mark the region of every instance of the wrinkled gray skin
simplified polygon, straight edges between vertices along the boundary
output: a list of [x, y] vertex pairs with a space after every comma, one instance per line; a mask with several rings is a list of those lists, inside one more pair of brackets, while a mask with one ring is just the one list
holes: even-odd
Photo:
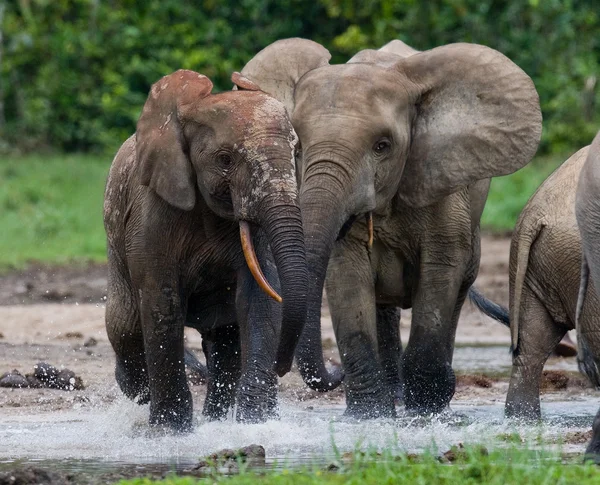
[[[600, 335], [598, 326], [594, 321], [586, 317], [586, 311], [590, 306], [590, 301], [596, 301], [591, 298], [596, 296], [588, 282], [590, 275], [594, 288], [600, 288], [600, 132], [589, 148], [587, 159], [582, 170], [577, 189], [576, 206], [576, 216], [582, 240], [583, 253], [580, 290], [579, 295], [577, 323], [578, 327], [578, 358], [580, 370], [586, 373], [596, 387], [600, 387]], [[600, 410], [594, 419], [592, 439], [586, 450], [586, 457], [600, 463]], [[597, 323], [598, 311], [596, 307], [593, 315]]]
[[[576, 321], [582, 260], [582, 244], [575, 213], [577, 186], [590, 148], [585, 147], [573, 155], [548, 177], [531, 198], [521, 213], [512, 236], [509, 271], [510, 296], [509, 305], [511, 336], [513, 352], [513, 365], [505, 411], [507, 417], [536, 420], [541, 418], [539, 393], [543, 367], [548, 357], [567, 331], [577, 328], [579, 353], [586, 351], [586, 361], [590, 356], [585, 340], [597, 341], [595, 348], [600, 349], [600, 342], [595, 329], [597, 316], [600, 312], [600, 302], [592, 286], [585, 289], [585, 302]], [[487, 313], [494, 318], [498, 315]]]
[[[105, 193], [104, 218], [108, 241], [109, 277], [106, 328], [117, 359], [116, 378], [125, 395], [142, 403], [150, 401], [150, 423], [184, 431], [192, 426], [192, 400], [184, 372], [184, 324], [201, 332], [209, 375], [208, 389], [203, 414], [212, 419], [222, 418], [236, 402], [238, 420], [264, 420], [275, 413], [277, 377], [273, 369], [276, 360], [278, 369], [289, 370], [295, 346], [305, 320], [307, 273], [304, 242], [293, 160], [295, 133], [283, 105], [261, 91], [234, 91], [211, 95], [212, 84], [207, 77], [182, 69], [154, 83], [139, 120], [136, 133], [123, 144], [111, 166]], [[262, 292], [250, 274], [241, 247], [239, 221], [248, 221], [253, 229], [255, 250], [263, 272], [283, 297], [283, 306]]]
[[[422, 414], [444, 410], [454, 393], [455, 380], [451, 365], [457, 320], [465, 297], [479, 266], [479, 222], [492, 176], [508, 174], [527, 164], [537, 149], [542, 128], [538, 96], [530, 78], [501, 53], [479, 45], [453, 44], [420, 53], [396, 40], [379, 50], [361, 51], [345, 65], [328, 65], [329, 53], [319, 44], [303, 39], [285, 39], [268, 46], [248, 63], [241, 73], [286, 105], [301, 142], [296, 159], [310, 275], [307, 320], [295, 357], [306, 384], [322, 392], [338, 386], [342, 373], [329, 373], [324, 366], [320, 330], [321, 299], [327, 273], [326, 289], [345, 374], [347, 414], [361, 418], [395, 415], [394, 396], [403, 376], [405, 407]], [[410, 341], [400, 359], [399, 308], [413, 308]], [[373, 213], [375, 243], [369, 248], [365, 214]]]

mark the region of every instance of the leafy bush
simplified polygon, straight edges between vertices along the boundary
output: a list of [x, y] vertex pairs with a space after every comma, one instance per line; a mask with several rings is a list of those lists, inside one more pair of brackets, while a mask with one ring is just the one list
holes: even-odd
[[14, 0], [0, 4], [0, 148], [7, 145], [25, 150], [47, 146], [67, 151], [114, 150], [133, 130], [150, 85], [160, 77], [179, 68], [189, 68], [210, 76], [218, 89], [229, 89], [231, 71], [242, 67], [253, 54], [278, 38], [301, 36], [321, 42], [332, 51], [334, 62], [342, 62], [363, 47], [377, 47], [397, 37], [421, 50], [456, 41], [475, 42], [491, 46], [506, 54], [532, 76], [540, 94], [545, 120], [542, 148], [543, 152], [560, 152], [588, 144], [600, 124], [596, 108], [599, 95], [595, 80], [600, 66], [600, 16], [595, 0], [446, 0], [435, 2], [415, 0], [316, 0], [308, 2], [301, 0], [204, 0], [197, 2], [174, 0]]

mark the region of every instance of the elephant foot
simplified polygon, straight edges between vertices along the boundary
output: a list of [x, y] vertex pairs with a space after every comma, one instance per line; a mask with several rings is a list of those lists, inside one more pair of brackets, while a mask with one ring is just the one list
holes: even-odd
[[365, 395], [347, 391], [346, 398], [347, 407], [343, 416], [359, 420], [378, 419], [382, 418], [389, 419], [389, 418], [396, 419], [396, 412], [394, 402], [394, 397], [391, 393], [384, 390], [374, 394]]
[[150, 417], [149, 421], [150, 425], [164, 428], [177, 433], [186, 433], [191, 431], [193, 427], [193, 406], [191, 393], [186, 388], [186, 392], [181, 392], [178, 398], [173, 398], [160, 403], [150, 403]]
[[278, 418], [277, 407], [277, 378], [274, 372], [270, 371], [262, 371], [259, 373], [246, 374], [241, 380], [239, 390], [236, 401], [236, 421], [244, 423], [259, 423]]
[[121, 390], [125, 396], [139, 404], [146, 404], [150, 402], [149, 379], [145, 367], [142, 365], [135, 366], [126, 360], [117, 359], [115, 371], [115, 378]]
[[238, 406], [235, 417], [239, 423], [248, 424], [254, 424], [263, 423], [269, 420], [279, 419], [279, 415], [276, 406], [265, 405], [251, 406], [245, 405], [243, 406]]
[[440, 414], [447, 408], [454, 394], [456, 381], [454, 373], [452, 369], [449, 365], [443, 365], [440, 369], [434, 370], [415, 367], [417, 371], [409, 370], [414, 366], [406, 366], [403, 373], [404, 377], [404, 401], [406, 410], [413, 414], [422, 415]]
[[226, 418], [231, 408], [232, 407], [224, 403], [216, 402], [207, 398], [202, 413], [209, 421], [215, 421], [222, 420]]
[[505, 409], [505, 417], [507, 418], [529, 423], [539, 421], [541, 420], [541, 411], [539, 399], [530, 401], [520, 400], [514, 400], [509, 398], [506, 402]]

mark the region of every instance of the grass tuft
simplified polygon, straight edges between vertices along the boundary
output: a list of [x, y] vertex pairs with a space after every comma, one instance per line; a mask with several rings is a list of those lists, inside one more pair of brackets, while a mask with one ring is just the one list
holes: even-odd
[[432, 483], [444, 485], [457, 484], [503, 485], [509, 483], [526, 483], [530, 485], [557, 483], [575, 483], [582, 485], [600, 483], [600, 468], [592, 464], [582, 464], [579, 457], [576, 463], [566, 463], [558, 454], [517, 448], [496, 450], [489, 453], [480, 447], [466, 447], [450, 461], [430, 454], [394, 456], [388, 453], [381, 454], [358, 454], [350, 464], [336, 469], [317, 468], [298, 470], [245, 471], [235, 476], [225, 476], [213, 475], [204, 479], [171, 476], [159, 481], [143, 478], [121, 481], [119, 485], [189, 485], [201, 483], [220, 483], [230, 485], [248, 485], [258, 483], [266, 485], [288, 485], [347, 484], [351, 485]]
[[106, 247], [102, 216], [103, 191], [111, 159], [77, 155], [37, 155], [24, 157], [3, 158], [0, 162], [0, 225], [2, 236], [0, 240], [0, 270], [23, 267], [28, 263], [35, 261], [53, 264], [92, 261], [104, 261], [106, 257]]

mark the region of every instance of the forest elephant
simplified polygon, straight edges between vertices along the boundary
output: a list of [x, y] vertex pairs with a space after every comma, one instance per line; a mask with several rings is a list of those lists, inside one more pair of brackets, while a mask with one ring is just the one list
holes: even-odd
[[491, 303], [475, 291], [470, 292], [471, 300], [485, 313], [510, 326], [512, 347], [512, 370], [505, 410], [505, 416], [536, 421], [541, 418], [540, 397], [540, 385], [544, 364], [553, 350], [567, 331], [577, 328], [579, 354], [587, 348], [581, 338], [582, 332], [597, 333], [600, 328], [595, 322], [600, 311], [600, 302], [591, 285], [586, 291], [585, 301], [576, 325], [582, 258], [582, 245], [575, 212], [577, 187], [590, 148], [585, 147], [573, 155], [550, 175], [532, 196], [520, 214], [513, 233], [510, 251], [509, 276], [509, 311]]
[[[598, 297], [597, 292], [593, 292], [587, 287], [600, 288], [600, 131], [589, 148], [588, 155], [580, 175], [575, 204], [577, 221], [581, 236], [583, 252], [580, 289], [577, 315], [578, 361], [580, 370], [587, 375], [596, 387], [600, 387], [600, 325], [598, 325], [598, 307], [594, 308], [593, 320], [585, 311], [591, 306], [589, 299], [596, 301]], [[600, 463], [600, 410], [594, 419], [592, 439], [586, 450], [586, 457]], [[590, 275], [592, 280], [592, 285], [588, 284]]]
[[[336, 387], [344, 379], [348, 415], [363, 418], [395, 416], [394, 395], [403, 378], [404, 401], [408, 410], [419, 413], [441, 412], [449, 403], [455, 388], [455, 377], [451, 366], [457, 320], [468, 290], [477, 275], [480, 255], [479, 224], [491, 177], [516, 171], [532, 159], [541, 138], [541, 116], [538, 95], [530, 78], [503, 54], [478, 44], [453, 44], [419, 52], [396, 40], [381, 49], [360, 51], [345, 65], [329, 65], [330, 53], [322, 46], [306, 39], [286, 39], [275, 42], [258, 53], [242, 70], [242, 74], [285, 104], [300, 140], [296, 160], [309, 270], [309, 292], [306, 324], [296, 352], [297, 363], [307, 385], [322, 392]], [[319, 315], [325, 286], [345, 375], [327, 370], [323, 359]], [[409, 344], [401, 357], [398, 309], [413, 308]]]
[[106, 328], [116, 355], [116, 378], [123, 393], [141, 403], [150, 402], [150, 423], [175, 430], [189, 430], [192, 424], [192, 399], [184, 372], [184, 324], [201, 332], [209, 375], [207, 395], [202, 414], [211, 419], [223, 418], [235, 403], [238, 421], [261, 421], [276, 414], [277, 370], [282, 376], [292, 365], [294, 351], [305, 322], [308, 274], [293, 155], [297, 137], [283, 105], [235, 72], [233, 78], [247, 90], [210, 94], [213, 86], [209, 78], [189, 70], [180, 70], [159, 80], [153, 85], [138, 122], [136, 133], [123, 144], [111, 165], [105, 192], [104, 219], [108, 242], [109, 271]]

